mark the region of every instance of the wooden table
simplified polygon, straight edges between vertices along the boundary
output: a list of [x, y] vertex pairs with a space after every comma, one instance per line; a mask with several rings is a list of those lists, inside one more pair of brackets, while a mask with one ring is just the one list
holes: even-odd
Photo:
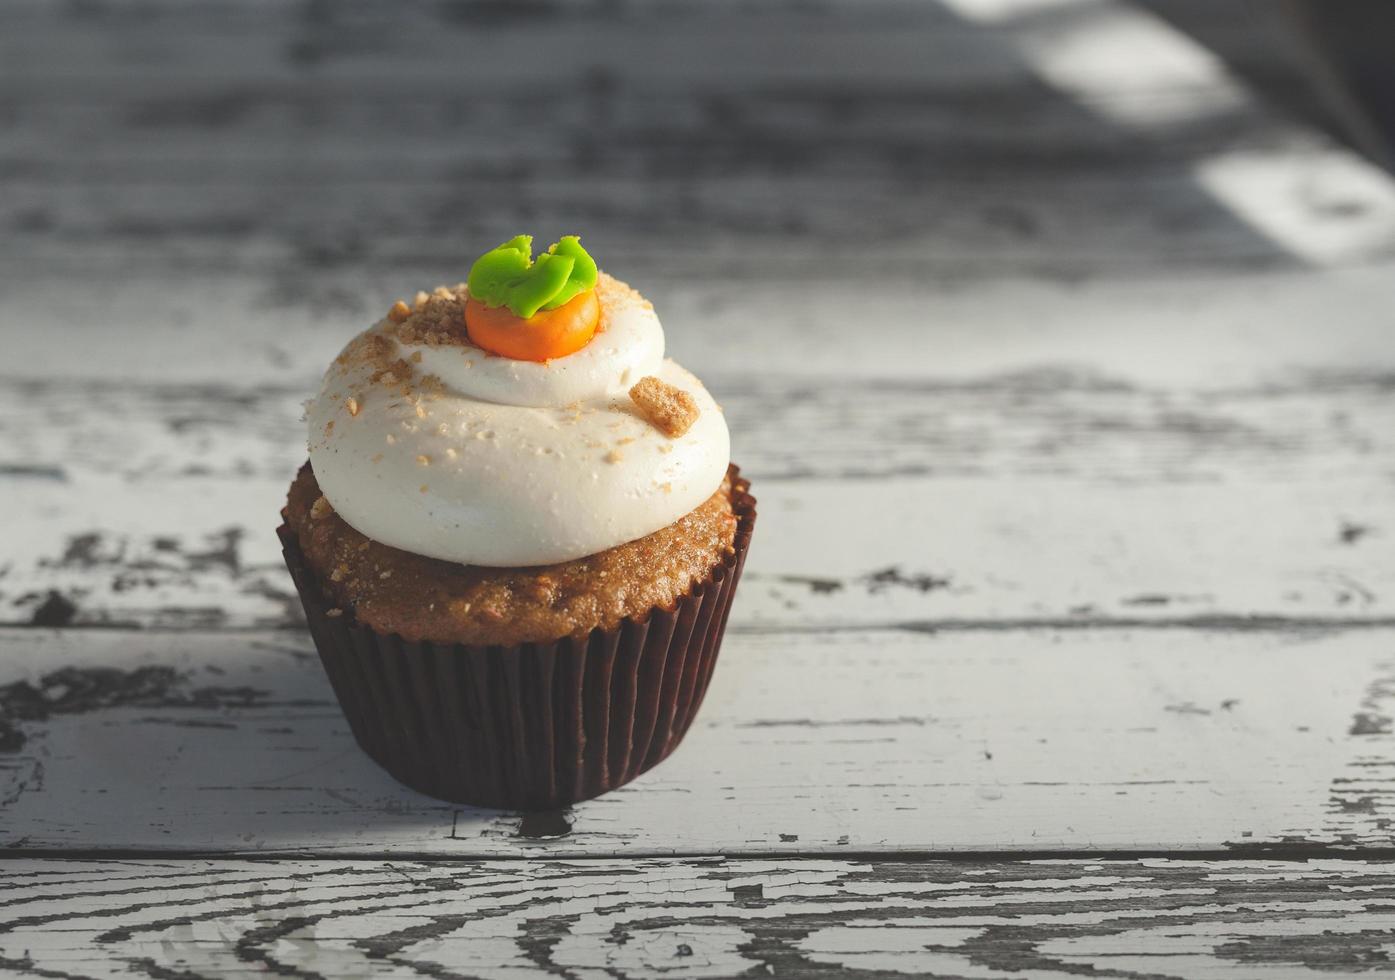
[[[1338, 977], [1390, 969], [1395, 958], [1395, 520], [1395, 184], [1326, 137], [1258, 100], [1203, 49], [1144, 11], [1107, 1], [693, 3], [467, 7], [9, 4], [0, 40], [0, 714], [0, 974], [39, 977], [669, 976]], [[525, 228], [547, 238], [576, 229], [609, 269], [647, 290], [666, 321], [671, 351], [722, 399], [762, 516], [714, 686], [688, 742], [673, 759], [627, 788], [562, 813], [523, 815], [449, 806], [398, 787], [354, 746], [313, 653], [272, 532], [286, 485], [304, 454], [299, 404], [338, 345], [403, 294], [460, 276], [472, 254]], [[1274, 73], [1291, 71], [1266, 23], [1231, 12], [1213, 16]]]

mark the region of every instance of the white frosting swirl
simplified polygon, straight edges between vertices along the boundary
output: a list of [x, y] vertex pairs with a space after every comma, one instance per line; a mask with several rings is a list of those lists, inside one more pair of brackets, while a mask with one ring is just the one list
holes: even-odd
[[[663, 327], [647, 303], [626, 302], [603, 276], [601, 329], [588, 345], [572, 355], [543, 364], [496, 357], [470, 345], [378, 343], [388, 360], [403, 358], [413, 365], [411, 388], [371, 380], [384, 362], [355, 355], [369, 338], [391, 336], [391, 325], [385, 320], [356, 338], [325, 374], [319, 394], [307, 404], [310, 460], [322, 492], [339, 515], [366, 536], [399, 549], [446, 560], [484, 566], [525, 566], [562, 562], [604, 550], [659, 530], [695, 508], [720, 486], [729, 462], [729, 434], [719, 407], [695, 377], [663, 356]], [[646, 420], [628, 397], [628, 389], [644, 375], [654, 375], [694, 396], [701, 413], [687, 434], [672, 440]]]
[[403, 345], [407, 355], [420, 353], [419, 372], [437, 377], [451, 389], [473, 398], [502, 404], [538, 407], [561, 407], [614, 394], [623, 394], [644, 376], [656, 373], [663, 361], [664, 333], [657, 317], [649, 307], [628, 303], [603, 313], [604, 327], [586, 346], [568, 356], [544, 363], [494, 356], [476, 347]]

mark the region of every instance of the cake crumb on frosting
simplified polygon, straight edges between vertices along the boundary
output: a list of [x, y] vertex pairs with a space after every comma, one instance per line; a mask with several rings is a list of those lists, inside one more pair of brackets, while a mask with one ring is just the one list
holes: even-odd
[[379, 332], [369, 332], [356, 337], [336, 359], [337, 363], [344, 366], [359, 364], [366, 364], [380, 367], [386, 364], [391, 357], [395, 348], [391, 339]]
[[310, 512], [311, 519], [319, 520], [334, 512], [332, 505], [322, 493], [315, 501], [311, 507]]
[[624, 457], [622, 452], [617, 449], [612, 449], [603, 457], [604, 461], [612, 464], [620, 462]]
[[395, 325], [394, 332], [397, 340], [406, 344], [436, 346], [468, 344], [464, 324], [465, 295], [463, 290], [454, 290], [441, 285], [430, 294], [419, 292], [415, 304], [408, 317]]
[[654, 426], [672, 439], [686, 434], [700, 415], [698, 403], [690, 394], [651, 375], [643, 378], [629, 390], [630, 397]]
[[388, 318], [395, 323], [400, 323], [406, 320], [411, 314], [411, 308], [403, 301], [399, 299], [390, 309], [388, 313]]
[[370, 382], [376, 384], [380, 383], [389, 386], [395, 385], [400, 382], [409, 381], [413, 375], [413, 369], [407, 361], [401, 358], [386, 363], [379, 362], [379, 366], [370, 376]]
[[349, 397], [345, 403], [347, 409], [350, 416], [355, 417], [360, 413], [360, 404], [357, 399], [353, 397]]

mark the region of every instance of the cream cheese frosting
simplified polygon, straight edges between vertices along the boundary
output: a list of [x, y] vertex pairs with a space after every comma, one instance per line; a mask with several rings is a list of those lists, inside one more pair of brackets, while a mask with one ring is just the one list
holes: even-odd
[[[720, 486], [730, 461], [729, 435], [721, 410], [697, 378], [664, 356], [664, 330], [652, 307], [622, 283], [603, 275], [596, 291], [601, 305], [600, 330], [584, 348], [544, 364], [495, 356], [469, 343], [463, 335], [406, 329], [386, 318], [352, 340], [326, 372], [319, 394], [307, 404], [310, 460], [322, 493], [340, 516], [364, 535], [399, 549], [449, 561], [486, 566], [528, 566], [568, 561], [654, 533], [695, 508]], [[699, 406], [699, 417], [682, 437], [670, 438], [648, 421], [628, 397], [629, 387], [650, 374], [691, 394]], [[438, 290], [431, 301], [448, 315], [462, 306], [464, 290]]]

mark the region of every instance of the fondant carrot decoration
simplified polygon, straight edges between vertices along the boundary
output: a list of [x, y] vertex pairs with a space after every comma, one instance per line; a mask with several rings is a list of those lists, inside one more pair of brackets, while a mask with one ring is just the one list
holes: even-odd
[[600, 311], [595, 292], [597, 269], [594, 260], [582, 249], [576, 236], [565, 236], [534, 261], [531, 255], [531, 236], [519, 236], [482, 255], [473, 265], [468, 276], [469, 295], [465, 309], [465, 327], [472, 342], [485, 350], [510, 358], [541, 362], [569, 355], [587, 345], [598, 327]]

